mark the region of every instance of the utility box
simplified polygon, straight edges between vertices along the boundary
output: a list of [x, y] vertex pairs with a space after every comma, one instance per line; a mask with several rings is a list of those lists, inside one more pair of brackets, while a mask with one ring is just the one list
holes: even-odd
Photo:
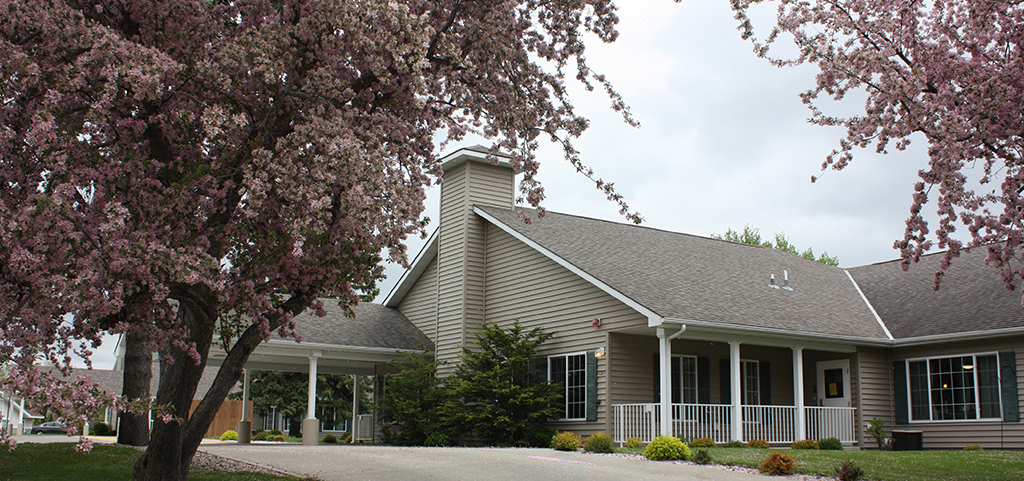
[[923, 449], [923, 435], [922, 431], [911, 431], [901, 430], [901, 431], [892, 431], [893, 445], [893, 451], [915, 451]]

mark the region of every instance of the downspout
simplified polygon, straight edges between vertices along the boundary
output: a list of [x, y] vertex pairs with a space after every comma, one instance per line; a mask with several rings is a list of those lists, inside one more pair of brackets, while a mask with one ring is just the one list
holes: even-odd
[[686, 324], [681, 324], [678, 332], [668, 335], [666, 329], [662, 327], [658, 327], [656, 332], [659, 339], [660, 384], [661, 388], [660, 403], [660, 426], [659, 430], [661, 435], [668, 436], [672, 436], [671, 375], [671, 341], [682, 335], [686, 330]]

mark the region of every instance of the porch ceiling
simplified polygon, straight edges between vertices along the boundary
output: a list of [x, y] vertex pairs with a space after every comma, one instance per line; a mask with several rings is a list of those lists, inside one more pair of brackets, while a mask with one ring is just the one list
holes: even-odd
[[[814, 350], [851, 353], [856, 351], [858, 345], [854, 341], [842, 342], [832, 337], [832, 340], [825, 340], [816, 336], [810, 336], [792, 332], [753, 332], [743, 329], [731, 329], [727, 327], [720, 327], [694, 326], [687, 324], [685, 332], [676, 339], [681, 341], [690, 340], [721, 342], [737, 341], [746, 344], [763, 346], [791, 348], [796, 347], [813, 348]], [[657, 337], [657, 329], [650, 327], [642, 327], [613, 331], [617, 333], [653, 337]], [[664, 324], [664, 330], [670, 335], [678, 332], [681, 324]]]

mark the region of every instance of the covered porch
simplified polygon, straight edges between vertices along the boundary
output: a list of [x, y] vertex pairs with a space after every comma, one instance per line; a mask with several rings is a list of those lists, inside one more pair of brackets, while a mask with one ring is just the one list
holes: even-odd
[[[611, 380], [614, 385], [607, 424], [615, 442], [624, 443], [631, 437], [647, 442], [659, 435], [677, 436], [685, 441], [708, 437], [716, 442], [763, 440], [771, 444], [787, 444], [806, 439], [836, 438], [846, 445], [859, 444], [856, 374], [854, 370], [857, 350], [855, 346], [837, 342], [802, 340], [779, 335], [753, 336], [749, 334], [718, 333], [678, 326], [656, 328], [656, 337], [616, 334], [609, 335]], [[653, 366], [648, 373], [633, 373], [634, 380], [629, 380], [623, 366]], [[629, 384], [650, 386], [643, 397], [638, 389], [625, 389]]]

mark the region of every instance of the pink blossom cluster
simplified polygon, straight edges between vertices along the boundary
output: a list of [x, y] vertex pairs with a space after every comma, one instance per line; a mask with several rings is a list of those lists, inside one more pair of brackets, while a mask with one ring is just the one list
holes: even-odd
[[[811, 121], [824, 126], [843, 126], [847, 133], [821, 167], [840, 170], [851, 161], [854, 149], [872, 146], [882, 154], [892, 145], [902, 151], [914, 138], [928, 142], [928, 164], [919, 171], [921, 182], [915, 186], [904, 238], [895, 242], [904, 260], [904, 268], [935, 245], [948, 249], [934, 282], [937, 289], [943, 272], [963, 248], [980, 247], [990, 252], [986, 262], [1002, 269], [1007, 288], [1018, 286], [1023, 274], [1020, 246], [1024, 240], [1024, 163], [1021, 156], [1024, 151], [1024, 55], [1024, 11], [1017, 2], [1002, 0], [970, 1], [778, 0], [777, 23], [763, 40], [756, 39], [749, 11], [757, 0], [732, 0], [744, 36], [753, 40], [756, 52], [779, 66], [809, 63], [819, 67], [816, 86], [801, 95], [812, 112]], [[832, 116], [823, 111], [821, 99], [843, 100], [851, 92], [865, 92], [864, 111], [850, 116]], [[789, 37], [800, 52], [795, 58], [780, 58], [772, 54], [772, 45]], [[934, 200], [939, 219], [938, 226], [929, 226], [921, 210]], [[959, 226], [966, 229], [971, 239], [965, 243], [952, 236]]]

